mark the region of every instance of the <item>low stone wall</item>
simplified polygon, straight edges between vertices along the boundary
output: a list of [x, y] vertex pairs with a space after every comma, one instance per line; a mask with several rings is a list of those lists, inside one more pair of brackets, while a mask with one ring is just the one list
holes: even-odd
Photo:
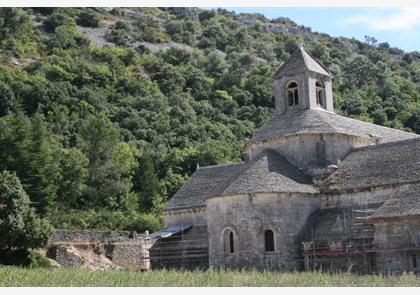
[[49, 248], [46, 254], [48, 258], [54, 259], [60, 266], [71, 267], [79, 267], [83, 265], [84, 263], [84, 259], [73, 249], [65, 245], [54, 245]]
[[65, 242], [66, 243], [100, 243], [115, 242], [127, 240], [136, 240], [140, 239], [143, 235], [138, 235], [137, 232], [127, 231], [107, 231], [85, 230], [69, 230], [57, 229], [54, 233], [50, 239], [50, 244]]
[[94, 269], [106, 269], [110, 268], [125, 269], [137, 269], [144, 270], [149, 269], [150, 265], [149, 250], [154, 244], [157, 239], [145, 239], [145, 235], [134, 232], [126, 231], [107, 231], [85, 230], [65, 230], [57, 229], [51, 237], [47, 251], [46, 256], [54, 260], [62, 267], [88, 267]]
[[120, 244], [110, 244], [106, 245], [107, 253], [107, 257], [115, 264], [122, 268], [127, 269], [148, 269], [148, 262], [146, 266], [147, 259], [149, 255], [148, 252], [143, 245], [139, 243], [135, 244]]

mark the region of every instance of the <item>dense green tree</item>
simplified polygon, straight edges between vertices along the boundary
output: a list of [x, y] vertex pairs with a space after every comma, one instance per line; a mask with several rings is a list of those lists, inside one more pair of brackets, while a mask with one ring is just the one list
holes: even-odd
[[204, 63], [204, 66], [206, 71], [210, 77], [214, 77], [216, 78], [221, 76], [222, 74], [227, 68], [226, 62], [221, 54], [215, 51], [210, 51], [210, 53], [208, 54]]
[[88, 27], [92, 27], [94, 28], [99, 27], [100, 22], [100, 18], [97, 12], [94, 10], [90, 8], [84, 8], [86, 9], [82, 9], [78, 15], [78, 17], [77, 21], [79, 25]]
[[7, 7], [0, 7], [0, 49], [6, 50], [6, 52], [10, 55], [18, 57], [22, 57], [27, 54], [36, 54], [37, 47], [37, 43], [39, 40], [39, 31], [30, 20], [28, 16], [21, 8]]
[[89, 161], [85, 154], [76, 148], [61, 149], [59, 162], [61, 171], [60, 178], [58, 184], [58, 192], [57, 201], [65, 207], [70, 208], [77, 208], [83, 206], [82, 198], [85, 191], [88, 174]]
[[55, 31], [57, 27], [64, 26], [75, 27], [76, 23], [74, 19], [66, 13], [62, 11], [56, 11], [46, 17], [43, 21], [44, 28], [51, 33]]
[[57, 48], [66, 50], [67, 49], [75, 49], [86, 48], [90, 44], [90, 40], [75, 28], [67, 25], [63, 25], [55, 28], [53, 37], [49, 40], [49, 44], [48, 44], [50, 48]]
[[3, 152], [0, 155], [1, 164], [0, 169], [6, 169], [16, 173], [21, 180], [24, 188], [28, 194], [37, 212], [45, 216], [54, 205], [57, 188], [56, 182], [58, 178], [58, 168], [55, 156], [55, 147], [51, 137], [48, 135], [45, 122], [43, 116], [38, 114], [32, 120], [21, 113], [15, 115], [11, 115], [2, 120], [1, 126], [2, 130], [0, 138], [0, 146]]
[[4, 251], [8, 251], [16, 249], [22, 249], [39, 248], [43, 247], [47, 244], [49, 237], [52, 233], [52, 227], [46, 219], [41, 219], [36, 215], [34, 210], [30, 205], [30, 201], [28, 196], [24, 190], [16, 174], [4, 170], [0, 172], [0, 237], [0, 249]]
[[42, 214], [44, 217], [50, 211], [55, 204], [55, 200], [57, 191], [57, 181], [59, 177], [59, 171], [58, 164], [55, 153], [56, 152], [52, 138], [48, 135], [44, 116], [37, 113], [32, 119], [31, 138], [31, 144], [28, 151], [30, 156], [29, 163], [30, 164], [27, 168], [27, 178], [25, 181], [25, 189], [30, 195], [31, 200], [38, 213]]
[[125, 143], [120, 141], [120, 136], [119, 131], [104, 113], [100, 113], [95, 115], [89, 115], [82, 124], [79, 131], [79, 145], [81, 149], [86, 155], [89, 161], [88, 174], [86, 186], [82, 195], [82, 205], [89, 206], [101, 206], [109, 208], [121, 208], [125, 206], [125, 197], [132, 187], [131, 178], [136, 165], [134, 159], [134, 152], [132, 148]]
[[24, 14], [20, 8], [10, 7], [0, 7], [0, 44], [9, 37], [14, 36], [20, 33], [27, 28], [29, 17], [25, 14]]
[[240, 53], [236, 52], [232, 52], [227, 56], [227, 60], [229, 65], [229, 69], [232, 74], [236, 77], [240, 82], [242, 78], [244, 73], [249, 69], [250, 69], [253, 64], [254, 60], [252, 56], [252, 55], [247, 52]]
[[3, 116], [9, 114], [16, 106], [16, 99], [13, 91], [9, 85], [2, 81], [0, 81], [0, 116]]
[[360, 87], [371, 82], [375, 75], [375, 69], [374, 65], [365, 55], [359, 55], [349, 60], [345, 66], [346, 76], [348, 82], [347, 83], [348, 86], [353, 85]]
[[164, 194], [163, 188], [158, 178], [152, 158], [149, 155], [145, 154], [138, 158], [138, 162], [139, 164], [136, 170], [136, 173], [133, 179], [133, 190], [139, 194], [139, 208], [141, 212], [150, 212], [153, 208], [154, 203], [158, 198], [163, 196]]

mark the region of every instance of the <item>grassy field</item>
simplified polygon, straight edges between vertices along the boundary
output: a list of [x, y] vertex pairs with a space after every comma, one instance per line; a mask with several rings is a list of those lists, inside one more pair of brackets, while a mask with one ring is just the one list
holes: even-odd
[[12, 267], [1, 267], [0, 272], [0, 287], [420, 287], [420, 278], [412, 273], [406, 273], [400, 276], [386, 275], [372, 275], [360, 276], [352, 274], [328, 274], [321, 272], [284, 273], [276, 273], [265, 271], [218, 271], [211, 269], [204, 271], [186, 271], [162, 270], [142, 272], [131, 270], [121, 270], [91, 271], [87, 269], [31, 269]]

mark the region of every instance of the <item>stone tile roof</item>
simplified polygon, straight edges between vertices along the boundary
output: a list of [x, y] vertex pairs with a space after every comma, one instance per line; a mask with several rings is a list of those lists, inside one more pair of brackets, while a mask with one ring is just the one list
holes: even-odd
[[318, 192], [312, 184], [312, 179], [303, 173], [296, 167], [291, 164], [283, 157], [272, 149], [266, 149], [253, 160], [246, 164], [246, 169], [228, 186], [222, 191], [215, 192], [214, 196], [221, 195], [233, 195], [249, 193], [269, 192], [289, 192], [308, 193], [310, 194]]
[[420, 139], [420, 136], [415, 134], [360, 121], [344, 117], [331, 112], [326, 111], [322, 109], [306, 109], [302, 110], [290, 110], [281, 114], [277, 114], [262, 127], [248, 143], [263, 141], [274, 138], [297, 134], [318, 133], [333, 133], [346, 134], [354, 136], [371, 137], [378, 137], [383, 139], [383, 142], [402, 140], [416, 137]]
[[212, 197], [264, 192], [292, 192], [314, 194], [319, 192], [312, 184], [312, 180], [275, 151], [267, 149], [259, 154], [258, 157], [247, 163], [237, 163], [226, 165], [211, 166], [199, 168], [172, 198], [165, 207], [164, 211], [169, 211], [175, 209], [195, 207], [205, 205], [204, 200]]
[[324, 75], [331, 76], [329, 71], [324, 67], [317, 62], [311, 55], [304, 50], [303, 46], [300, 46], [291, 56], [288, 61], [283, 64], [275, 74], [275, 78], [291, 74], [294, 74], [308, 71], [312, 71], [318, 73], [320, 73]]
[[388, 200], [380, 207], [378, 211], [373, 214], [370, 219], [372, 220], [392, 218], [407, 217], [420, 216], [420, 181], [419, 183], [406, 185], [400, 187], [393, 191]]
[[420, 182], [420, 137], [412, 139], [364, 147], [353, 150], [339, 165], [337, 171], [328, 178], [334, 180], [336, 188], [340, 191], [390, 185], [400, 185], [410, 183]]
[[239, 162], [230, 164], [204, 167], [200, 167], [193, 173], [189, 179], [177, 192], [166, 205], [163, 211], [169, 211], [173, 209], [190, 208], [205, 206], [204, 198], [210, 195], [214, 191], [228, 182], [242, 172], [245, 166], [244, 162]]

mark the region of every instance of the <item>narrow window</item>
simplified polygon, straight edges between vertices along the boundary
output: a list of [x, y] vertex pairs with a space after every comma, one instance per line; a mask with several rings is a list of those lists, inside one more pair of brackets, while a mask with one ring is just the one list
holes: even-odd
[[287, 86], [286, 95], [287, 93], [288, 106], [294, 106], [299, 104], [299, 100], [297, 84], [294, 81]]
[[230, 253], [234, 253], [234, 241], [233, 232], [230, 232], [229, 238], [230, 246]]
[[317, 81], [316, 84], [316, 101], [318, 106], [324, 106], [325, 94], [324, 96], [325, 91], [325, 87], [323, 83], [321, 81]]
[[294, 102], [294, 95], [293, 91], [288, 90], [290, 91], [286, 92], [288, 93], [288, 104], [289, 106], [293, 106]]
[[230, 230], [230, 229], [226, 229], [223, 236], [224, 244], [224, 252], [226, 255], [234, 253], [234, 236], [233, 231]]
[[274, 250], [274, 233], [271, 229], [267, 229], [264, 234], [265, 238], [265, 251], [268, 252], [273, 252]]
[[413, 268], [417, 268], [417, 265], [416, 254], [412, 254], [412, 256]]

